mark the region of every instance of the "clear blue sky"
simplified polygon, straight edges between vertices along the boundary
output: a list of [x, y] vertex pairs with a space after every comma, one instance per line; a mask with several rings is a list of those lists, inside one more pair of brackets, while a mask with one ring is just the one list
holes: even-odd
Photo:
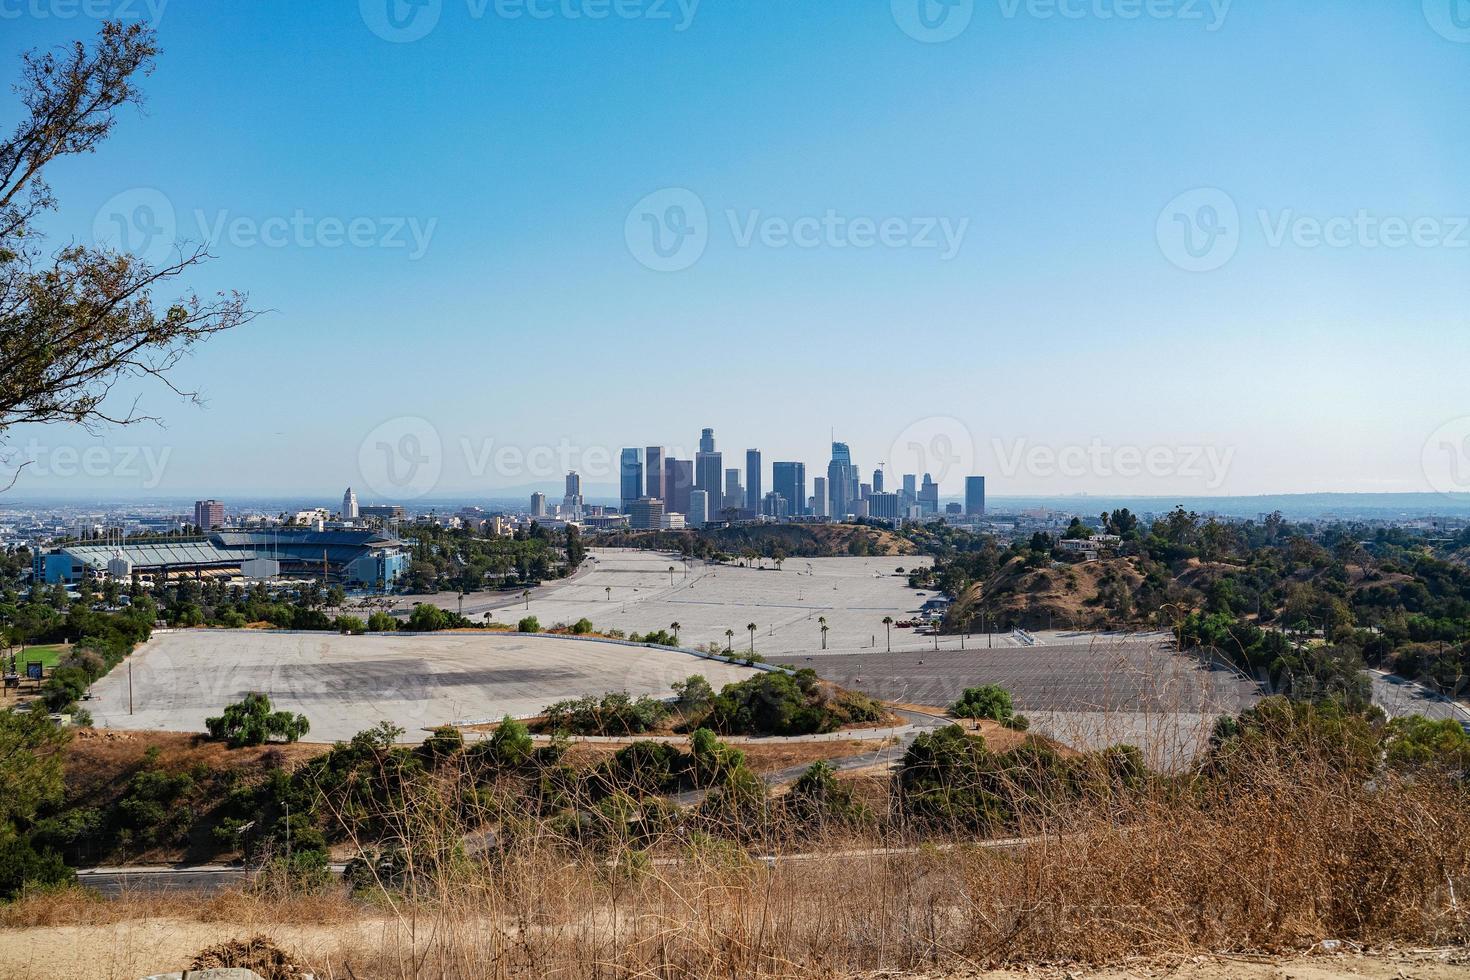
[[[46, 224], [55, 241], [90, 238], [152, 188], [173, 211], [177, 238], [210, 238], [218, 258], [193, 277], [199, 288], [241, 287], [267, 315], [201, 349], [177, 374], [208, 398], [201, 410], [148, 387], [142, 408], [165, 415], [169, 426], [88, 435], [62, 428], [10, 432], [12, 447], [145, 447], [168, 462], [155, 481], [113, 460], [88, 476], [63, 462], [24, 476], [15, 492], [102, 490], [229, 494], [371, 487], [382, 478], [362, 471], [361, 443], [384, 422], [392, 442], [428, 419], [444, 448], [430, 492], [456, 493], [561, 481], [474, 459], [484, 447], [694, 445], [700, 426], [715, 426], [723, 450], [824, 465], [832, 426], [866, 472], [918, 435], [971, 441], [976, 451], [946, 472], [944, 492], [959, 492], [964, 468], [989, 474], [991, 493], [1189, 493], [1431, 489], [1421, 459], [1438, 429], [1470, 413], [1463, 373], [1470, 360], [1470, 9], [1456, 22], [1439, 0], [1238, 0], [1225, 10], [1201, 0], [1068, 0], [976, 0], [962, 32], [940, 43], [916, 16], [919, 0], [703, 0], [577, 0], [540, 0], [533, 18], [520, 0], [428, 0], [415, 22], [406, 0], [216, 3], [174, 1], [158, 21], [162, 53], [143, 115], [128, 110], [102, 151], [52, 168], [61, 210]], [[0, 0], [0, 58], [11, 78], [19, 52], [95, 32], [68, 0]], [[678, 226], [667, 188], [688, 190], [708, 220], [668, 272], [638, 235], [649, 221]], [[1058, 473], [1025, 453], [1098, 445], [1105, 452], [1163, 450], [1158, 474], [1131, 477], [1092, 462]], [[833, 213], [844, 225], [800, 248], [783, 240], [779, 222]], [[363, 244], [322, 247], [321, 220], [362, 221]], [[850, 221], [888, 222], [893, 242], [856, 248]], [[1357, 219], [1336, 245], [1313, 245], [1311, 220]], [[1373, 248], [1395, 221], [1417, 226], [1422, 242]], [[252, 237], [300, 213], [304, 228], [269, 246]], [[386, 41], [388, 3], [421, 39]], [[1193, 447], [1214, 451], [1220, 473], [1187, 465]], [[1188, 227], [1203, 252], [1191, 256], [1175, 236]], [[420, 251], [398, 218], [429, 234]], [[7, 130], [19, 109], [12, 97], [0, 104]], [[102, 0], [136, 15], [145, 0]]]

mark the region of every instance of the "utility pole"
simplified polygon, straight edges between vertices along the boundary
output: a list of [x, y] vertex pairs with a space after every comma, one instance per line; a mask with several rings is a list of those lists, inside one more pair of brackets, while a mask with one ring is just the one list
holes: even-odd
[[133, 676], [132, 661], [129, 657], [128, 666], [128, 686], [129, 708], [129, 716], [133, 715], [134, 711], [133, 690]]

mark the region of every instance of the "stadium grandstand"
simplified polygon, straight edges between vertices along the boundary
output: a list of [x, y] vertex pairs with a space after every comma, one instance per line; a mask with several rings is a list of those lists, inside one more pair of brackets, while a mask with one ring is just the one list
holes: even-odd
[[408, 557], [401, 541], [367, 530], [321, 530], [294, 528], [275, 528], [267, 530], [220, 529], [201, 535], [106, 542], [90, 541], [65, 544], [35, 556], [33, 570], [37, 580], [49, 583], [80, 581], [83, 577], [158, 580], [194, 577], [263, 579], [276, 577], [309, 578], [356, 587], [391, 588], [407, 567]]

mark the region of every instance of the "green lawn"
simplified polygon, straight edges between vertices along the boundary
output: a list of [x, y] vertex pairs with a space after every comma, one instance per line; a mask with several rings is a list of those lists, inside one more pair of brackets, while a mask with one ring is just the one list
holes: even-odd
[[69, 648], [70, 644], [50, 644], [44, 645], [27, 646], [24, 650], [17, 653], [16, 660], [20, 672], [24, 674], [25, 666], [28, 662], [41, 661], [48, 671], [55, 668], [60, 660], [64, 657]]

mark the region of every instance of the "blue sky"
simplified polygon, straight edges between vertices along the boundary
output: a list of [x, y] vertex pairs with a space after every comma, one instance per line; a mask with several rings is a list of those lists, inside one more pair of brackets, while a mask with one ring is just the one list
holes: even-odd
[[[245, 288], [265, 316], [201, 349], [177, 374], [208, 399], [202, 410], [146, 387], [143, 408], [166, 416], [167, 428], [11, 430], [10, 446], [36, 459], [15, 491], [233, 493], [365, 488], [364, 499], [558, 484], [564, 458], [601, 484], [597, 466], [624, 444], [692, 449], [702, 426], [715, 426], [723, 450], [825, 465], [829, 429], [850, 443], [861, 468], [935, 469], [954, 493], [970, 469], [988, 474], [991, 493], [1214, 493], [1469, 489], [1470, 463], [1443, 446], [1470, 447], [1463, 369], [1470, 360], [1470, 126], [1470, 3], [1222, 0], [957, 0], [946, 21], [937, 0], [841, 4], [811, 0], [428, 0], [415, 19], [406, 1], [173, 3], [156, 20], [163, 52], [142, 115], [128, 110], [102, 151], [52, 168], [61, 210], [46, 222], [54, 241], [88, 240], [146, 212], [172, 239], [209, 240], [217, 258], [191, 278], [198, 289]], [[0, 61], [96, 31], [76, 0], [0, 0]], [[375, 469], [380, 444], [436, 458], [408, 484]], [[504, 449], [552, 448], [556, 466], [517, 465]], [[147, 15], [145, 0], [92, 0], [96, 9]], [[681, 247], [665, 257], [650, 248], [653, 228]], [[0, 102], [0, 125], [13, 126], [17, 101]], [[101, 447], [85, 468], [66, 454]], [[390, 2], [406, 34], [386, 27]]]

